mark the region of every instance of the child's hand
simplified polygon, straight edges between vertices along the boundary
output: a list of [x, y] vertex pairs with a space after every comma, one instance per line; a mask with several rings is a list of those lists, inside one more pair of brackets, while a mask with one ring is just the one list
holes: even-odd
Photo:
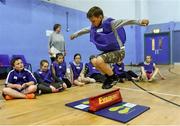
[[48, 51], [50, 55], [54, 55], [53, 54], [50, 50]]
[[27, 86], [27, 84], [25, 82], [22, 86], [22, 88], [26, 88]]
[[78, 81], [82, 82], [83, 78], [82, 77], [78, 77]]
[[54, 88], [51, 84], [50, 87], [53, 93], [54, 92], [58, 92], [58, 91], [55, 87]]
[[147, 26], [149, 24], [149, 20], [145, 19], [141, 20], [140, 24], [144, 26]]
[[72, 40], [77, 37], [76, 36], [75, 33], [74, 35], [73, 33], [70, 37], [71, 41]]
[[16, 84], [16, 89], [21, 90], [22, 88], [23, 87], [19, 84]]

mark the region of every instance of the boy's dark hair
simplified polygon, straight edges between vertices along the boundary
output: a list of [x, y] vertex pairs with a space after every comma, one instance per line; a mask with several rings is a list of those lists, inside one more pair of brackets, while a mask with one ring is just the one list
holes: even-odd
[[96, 57], [95, 55], [91, 55], [89, 58], [90, 62], [93, 58], [97, 58]]
[[150, 55], [146, 55], [146, 58], [149, 57], [152, 59], [152, 56]]
[[18, 60], [23, 60], [19, 57], [16, 57], [12, 59], [11, 62], [11, 66], [14, 67], [14, 63]]
[[61, 25], [59, 24], [55, 24], [53, 28], [53, 29], [55, 32], [57, 28], [61, 27]]
[[40, 62], [40, 66], [43, 66], [44, 63], [50, 64], [49, 63], [47, 60], [41, 60]]
[[87, 13], [87, 18], [89, 19], [94, 16], [95, 17], [99, 17], [101, 14], [104, 18], [104, 15], [102, 9], [96, 6], [95, 6], [91, 8], [90, 8], [88, 12]]
[[59, 56], [63, 56], [64, 59], [64, 57], [63, 53], [58, 53], [56, 54], [56, 58], [57, 60]]
[[76, 53], [74, 56], [74, 60], [76, 57], [76, 56], [80, 56], [81, 59], [81, 54], [80, 53]]

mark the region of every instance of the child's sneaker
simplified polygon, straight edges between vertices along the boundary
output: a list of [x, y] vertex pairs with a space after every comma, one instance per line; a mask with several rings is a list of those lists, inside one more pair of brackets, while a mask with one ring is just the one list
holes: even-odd
[[91, 78], [89, 79], [90, 83], [95, 83], [97, 81], [95, 79]]
[[4, 97], [5, 100], [12, 100], [14, 98], [12, 96], [6, 95]]
[[35, 99], [36, 97], [36, 95], [32, 93], [30, 94], [26, 94], [26, 99]]
[[121, 83], [124, 83], [124, 81], [121, 77], [118, 81]]
[[114, 75], [110, 76], [107, 76], [106, 80], [105, 81], [102, 86], [102, 89], [109, 89], [113, 87], [113, 82], [117, 80], [113, 80], [115, 79]]

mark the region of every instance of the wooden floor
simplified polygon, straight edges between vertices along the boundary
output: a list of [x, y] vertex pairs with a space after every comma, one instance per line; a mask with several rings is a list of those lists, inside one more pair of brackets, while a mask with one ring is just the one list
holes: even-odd
[[[78, 100], [99, 94], [109, 90], [102, 90], [100, 84], [90, 84], [83, 87], [74, 87], [60, 93], [38, 96], [37, 99], [31, 100], [14, 100], [8, 101], [0, 100], [0, 125], [46, 125], [123, 125], [123, 124], [115, 121], [94, 115], [71, 108], [65, 106], [65, 104], [73, 101]], [[118, 84], [112, 88], [116, 88], [118, 87], [121, 89], [121, 93], [123, 97], [124, 101], [137, 104], [144, 105], [151, 107], [151, 109], [129, 122], [124, 125], [180, 125], [180, 108], [167, 102], [157, 98], [145, 92], [138, 88], [131, 82], [127, 82], [125, 83]], [[156, 81], [152, 83], [144, 82], [138, 82], [139, 85], [156, 94], [160, 96], [176, 103], [180, 104], [180, 74], [176, 74], [179, 68], [175, 67], [171, 69], [172, 73], [168, 71], [171, 66], [161, 66], [161, 70], [166, 77], [166, 80]], [[4, 81], [0, 81], [1, 85]], [[2, 90], [2, 85], [0, 87]]]

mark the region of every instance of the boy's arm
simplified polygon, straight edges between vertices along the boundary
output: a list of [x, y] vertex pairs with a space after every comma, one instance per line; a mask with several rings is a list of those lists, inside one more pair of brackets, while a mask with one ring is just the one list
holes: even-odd
[[7, 87], [9, 87], [15, 89], [21, 89], [22, 86], [18, 84], [7, 83], [6, 86]]
[[6, 79], [5, 83], [5, 87], [9, 87], [15, 89], [21, 89], [22, 86], [19, 84], [17, 84], [13, 83], [13, 74], [10, 72], [9, 72]]
[[44, 80], [35, 72], [34, 71], [34, 75], [37, 81], [38, 84], [39, 82], [39, 84], [44, 82]]
[[52, 63], [51, 68], [51, 70], [52, 76], [55, 82], [61, 82], [63, 81], [56, 76], [56, 72], [54, 67]]
[[112, 29], [114, 30], [120, 27], [127, 25], [138, 25], [147, 26], [149, 24], [149, 20], [145, 19], [141, 20], [113, 20], [111, 23]]
[[27, 76], [28, 80], [28, 82], [27, 82], [23, 84], [22, 83], [22, 88], [24, 88], [31, 85], [35, 85], [37, 82], [36, 78], [34, 76], [30, 71]]
[[89, 69], [87, 65], [86, 64], [83, 72], [84, 76], [87, 76], [88, 72], [89, 74]]
[[125, 71], [125, 67], [124, 62], [122, 66], [122, 71]]
[[80, 77], [84, 78], [86, 76], [84, 74], [85, 68], [84, 66], [80, 74]]
[[22, 85], [24, 88], [24, 84], [26, 86], [34, 85], [36, 83], [34, 81], [30, 81], [30, 82], [25, 83]]
[[86, 27], [74, 33], [70, 36], [70, 39], [73, 40], [73, 39], [85, 34], [89, 33], [90, 31], [90, 27]]
[[153, 63], [154, 70], [157, 69], [156, 65], [157, 64]]
[[52, 44], [52, 33], [49, 37], [48, 44], [48, 52], [51, 56], [52, 54], [51, 50]]
[[142, 66], [141, 68], [141, 72], [144, 73], [145, 73], [144, 67]]

